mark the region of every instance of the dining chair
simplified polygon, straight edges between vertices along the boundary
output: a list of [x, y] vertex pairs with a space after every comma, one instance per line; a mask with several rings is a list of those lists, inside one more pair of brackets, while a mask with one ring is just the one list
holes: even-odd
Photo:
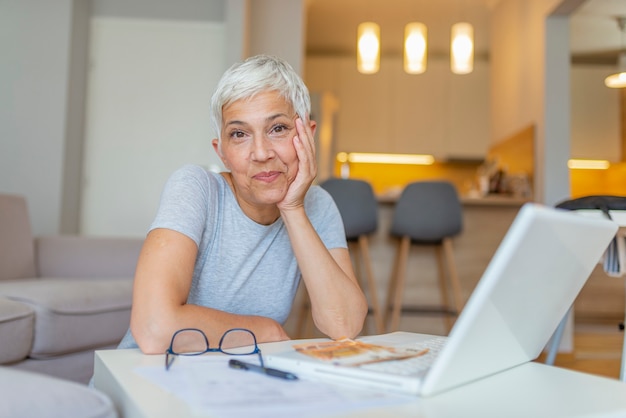
[[[370, 307], [369, 312], [373, 316], [375, 333], [382, 333], [384, 329], [382, 313], [380, 307], [377, 292], [376, 281], [374, 277], [369, 249], [369, 236], [378, 230], [378, 204], [371, 185], [364, 180], [336, 178], [330, 178], [319, 185], [330, 194], [337, 206], [343, 221], [347, 241], [353, 257], [353, 263], [355, 267], [355, 273], [360, 284], [366, 291]], [[310, 311], [309, 298], [305, 296], [300, 310], [298, 322], [298, 329], [308, 332]]]
[[[396, 254], [387, 294], [384, 321], [389, 327], [387, 331], [394, 331], [398, 329], [401, 313], [428, 313], [433, 312], [444, 313], [449, 331], [452, 324], [451, 317], [459, 314], [463, 306], [459, 279], [454, 261], [452, 239], [462, 232], [462, 207], [455, 187], [449, 181], [419, 181], [408, 184], [403, 190], [398, 200], [393, 214], [390, 235], [398, 239]], [[403, 305], [403, 297], [406, 279], [406, 272], [410, 250], [414, 245], [434, 247], [437, 259], [439, 289], [441, 300], [441, 307], [437, 309]], [[447, 278], [452, 289], [453, 299], [452, 307], [449, 299]]]

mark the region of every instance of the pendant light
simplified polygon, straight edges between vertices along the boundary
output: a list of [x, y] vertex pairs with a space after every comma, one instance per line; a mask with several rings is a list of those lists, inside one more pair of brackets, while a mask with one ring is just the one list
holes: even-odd
[[451, 69], [454, 74], [467, 74], [473, 72], [473, 57], [474, 53], [473, 28], [471, 24], [466, 22], [460, 22], [453, 25], [451, 31]]
[[626, 88], [626, 52], [622, 52], [619, 56], [618, 61], [619, 61], [618, 68], [620, 72], [611, 75], [605, 78], [605, 85], [610, 88]]
[[[605, 85], [610, 88], [626, 88], [626, 51], [621, 52], [618, 58], [618, 72], [609, 76], [605, 78]], [[617, 17], [618, 28], [619, 27], [622, 39], [620, 43], [622, 50], [624, 47], [623, 36], [626, 29], [626, 17]]]
[[380, 30], [379, 25], [373, 22], [366, 22], [359, 24], [357, 31], [357, 69], [360, 73], [367, 74], [373, 74], [378, 72], [380, 64]]
[[426, 72], [427, 60], [427, 28], [423, 23], [415, 22], [405, 25], [404, 56], [404, 69], [407, 74], [420, 74]]

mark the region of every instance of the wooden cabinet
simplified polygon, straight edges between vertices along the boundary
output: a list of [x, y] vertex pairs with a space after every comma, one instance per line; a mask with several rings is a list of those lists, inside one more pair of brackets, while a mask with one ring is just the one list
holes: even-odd
[[484, 158], [489, 142], [489, 67], [486, 61], [476, 61], [474, 72], [468, 75], [455, 75], [450, 72], [448, 59], [429, 58], [427, 71], [420, 75], [408, 75], [403, 71], [401, 59], [392, 57], [382, 58], [380, 72], [373, 75], [364, 75], [357, 72], [354, 57], [307, 57], [305, 79], [311, 92], [331, 92], [338, 98], [339, 104], [334, 133], [334, 147], [337, 151], [360, 152], [425, 153], [434, 155], [439, 158]]

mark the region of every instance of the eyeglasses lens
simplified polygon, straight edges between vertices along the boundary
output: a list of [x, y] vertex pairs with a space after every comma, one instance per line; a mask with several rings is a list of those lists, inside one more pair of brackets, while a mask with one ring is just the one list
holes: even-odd
[[177, 354], [190, 355], [203, 353], [207, 351], [208, 347], [206, 338], [202, 332], [195, 330], [184, 330], [177, 333], [174, 338], [172, 344], [172, 351]]
[[239, 355], [255, 353], [256, 345], [254, 334], [247, 330], [230, 330], [222, 338], [220, 347], [222, 351], [227, 354]]

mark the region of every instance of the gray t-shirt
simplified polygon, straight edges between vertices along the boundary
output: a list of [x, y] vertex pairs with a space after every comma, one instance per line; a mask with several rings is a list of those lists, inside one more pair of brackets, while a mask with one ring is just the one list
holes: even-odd
[[[198, 254], [195, 265], [191, 287], [187, 302], [237, 314], [269, 317], [282, 324], [287, 320], [301, 276], [284, 223], [281, 218], [270, 225], [260, 225], [244, 215], [223, 175], [210, 172], [198, 166], [187, 165], [175, 172], [168, 181], [162, 194], [159, 209], [150, 229], [165, 228], [177, 231], [191, 238], [198, 246]], [[311, 186], [305, 198], [305, 210], [313, 226], [327, 248], [348, 248], [340, 214], [331, 196], [319, 186]], [[131, 335], [128, 331], [118, 348], [137, 347]]]

